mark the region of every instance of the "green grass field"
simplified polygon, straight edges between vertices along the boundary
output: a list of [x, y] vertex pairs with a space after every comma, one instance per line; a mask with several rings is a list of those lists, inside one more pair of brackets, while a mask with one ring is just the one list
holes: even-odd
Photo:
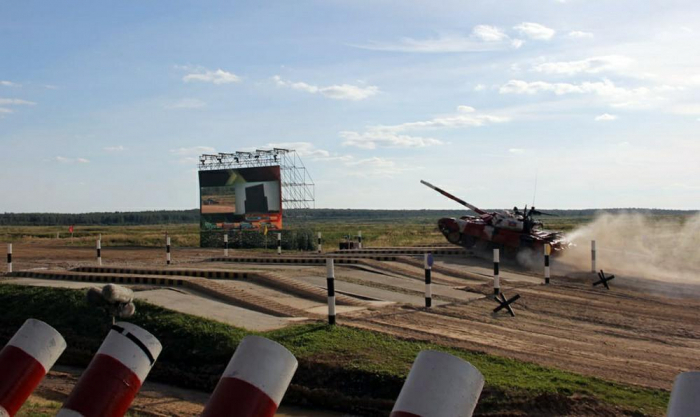
[[[477, 412], [501, 413], [525, 409], [535, 404], [546, 412], [558, 414], [563, 404], [576, 403], [581, 396], [600, 407], [607, 407], [629, 415], [661, 415], [668, 401], [668, 392], [629, 386], [505, 358], [409, 340], [402, 340], [379, 333], [342, 326], [330, 327], [324, 324], [304, 324], [261, 334], [282, 344], [292, 351], [299, 360], [299, 368], [284, 403], [352, 411], [366, 415], [387, 415], [417, 354], [426, 349], [446, 351], [470, 362], [484, 374], [486, 383]], [[157, 336], [165, 347], [151, 373], [149, 380], [171, 383], [176, 380], [180, 386], [210, 392], [241, 339], [250, 332], [213, 321], [175, 312], [137, 301], [137, 315], [130, 321], [145, 328]], [[111, 326], [109, 317], [85, 303], [83, 291], [18, 286], [5, 284], [0, 286], [0, 304], [5, 312], [0, 317], [0, 343], [5, 343], [26, 318], [31, 317], [46, 321], [63, 334], [69, 346], [58, 363], [85, 367]]]
[[[435, 219], [423, 217], [409, 217], [382, 221], [363, 221], [359, 219], [351, 221], [322, 221], [311, 223], [289, 222], [288, 228], [309, 227], [317, 232], [321, 232], [327, 248], [337, 248], [337, 244], [347, 235], [355, 236], [362, 230], [364, 246], [414, 246], [442, 244], [447, 242], [437, 228]], [[109, 226], [76, 226], [73, 235], [73, 244], [80, 246], [92, 246], [97, 236], [101, 234], [103, 246], [139, 246], [150, 247], [163, 246], [166, 231], [171, 237], [172, 245], [180, 247], [199, 247], [199, 224], [176, 224], [172, 225]], [[47, 242], [55, 239], [58, 232], [63, 242], [70, 242], [70, 235], [66, 226], [0, 226], [0, 241], [15, 242]], [[546, 224], [550, 229], [568, 231], [592, 219], [586, 217], [558, 217]]]

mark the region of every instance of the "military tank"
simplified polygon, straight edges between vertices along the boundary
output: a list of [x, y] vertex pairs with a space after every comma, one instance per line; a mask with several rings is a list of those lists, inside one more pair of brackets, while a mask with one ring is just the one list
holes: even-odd
[[553, 256], [558, 255], [570, 245], [561, 232], [544, 230], [542, 222], [534, 218], [538, 216], [553, 215], [536, 210], [534, 206], [529, 209], [526, 206], [522, 212], [515, 206], [512, 212], [508, 210], [500, 211], [486, 212], [421, 179], [421, 183], [476, 213], [476, 216], [467, 215], [457, 218], [442, 218], [438, 220], [438, 227], [440, 231], [450, 243], [461, 246], [467, 249], [489, 249], [498, 248], [507, 256], [516, 256], [520, 253], [527, 252], [543, 253], [545, 244], [551, 245], [551, 252]]

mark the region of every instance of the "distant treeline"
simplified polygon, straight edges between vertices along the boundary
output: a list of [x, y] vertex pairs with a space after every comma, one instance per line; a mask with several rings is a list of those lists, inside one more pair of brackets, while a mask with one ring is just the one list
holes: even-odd
[[149, 211], [137, 212], [105, 212], [70, 214], [56, 213], [8, 213], [0, 214], [0, 225], [24, 226], [28, 225], [41, 226], [50, 226], [61, 225], [65, 226], [76, 225], [131, 225], [178, 224], [199, 223], [199, 209], [186, 210]]
[[[53, 213], [8, 213], [0, 214], [0, 226], [22, 226], [33, 225], [37, 226], [74, 225], [142, 225], [165, 224], [186, 224], [199, 223], [199, 209], [174, 210], [131, 212], [106, 212], [73, 214]], [[286, 210], [285, 214], [288, 224], [311, 221], [329, 222], [334, 221], [361, 222], [386, 221], [392, 220], [400, 222], [420, 220], [433, 220], [442, 217], [453, 217], [471, 213], [467, 210], [380, 210], [358, 209], [314, 209], [312, 210]], [[699, 211], [630, 208], [624, 209], [609, 209], [551, 210], [542, 209], [542, 211], [562, 217], [591, 217], [604, 212], [611, 213], [632, 212], [656, 215], [679, 216], [695, 214]]]

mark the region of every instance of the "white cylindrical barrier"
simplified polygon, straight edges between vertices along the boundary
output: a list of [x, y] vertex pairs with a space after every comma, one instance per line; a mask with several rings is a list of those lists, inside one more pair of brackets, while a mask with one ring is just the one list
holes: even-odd
[[201, 417], [273, 417], [299, 364], [293, 354], [281, 345], [268, 339], [257, 336], [248, 336], [243, 339], [226, 368], [203, 412]]
[[281, 255], [281, 248], [282, 234], [280, 233], [277, 234], [277, 239], [278, 243], [277, 250], [278, 255]]
[[544, 272], [545, 284], [549, 284], [550, 282], [550, 265], [551, 245], [549, 244], [545, 244], [544, 247]]
[[419, 353], [408, 375], [389, 417], [467, 417], [472, 416], [484, 384], [484, 378], [480, 372], [468, 362], [449, 354], [436, 351], [427, 350]]
[[8, 274], [13, 272], [12, 267], [12, 256], [13, 248], [11, 243], [10, 242], [7, 246], [7, 272]]
[[675, 380], [672, 391], [667, 412], [667, 417], [677, 417], [696, 416], [700, 415], [700, 372], [685, 372], [678, 375]]
[[334, 260], [335, 259], [331, 258], [326, 259], [327, 275], [327, 281], [328, 303], [328, 321], [330, 325], [335, 325], [336, 321], [335, 297], [334, 278]]
[[591, 272], [594, 273], [596, 272], [596, 241], [592, 239], [591, 244]]
[[362, 249], [362, 232], [360, 231], [358, 231], [358, 248], [361, 249]]
[[229, 256], [228, 237], [228, 232], [225, 232], [224, 237], [224, 256], [227, 257]]
[[171, 262], [171, 240], [169, 236], [167, 237], [166, 238], [166, 264], [168, 264], [168, 266]]
[[431, 262], [431, 253], [424, 253], [424, 261], [425, 283], [425, 307], [430, 308], [432, 304], [432, 294], [431, 275], [431, 271], [432, 267]]
[[494, 294], [497, 295], [500, 293], [500, 276], [499, 269], [500, 257], [500, 253], [499, 249], [493, 249], [493, 278]]
[[41, 321], [29, 318], [0, 352], [0, 416], [14, 416], [66, 348], [66, 343], [63, 337], [57, 331], [47, 324]]
[[322, 233], [320, 232], [318, 232], [318, 253], [322, 253]]
[[96, 249], [97, 263], [100, 267], [102, 265], [101, 254], [101, 239], [98, 239], [96, 242]]
[[147, 331], [135, 325], [124, 322], [117, 322], [112, 328], [87, 368], [81, 376], [70, 395], [56, 417], [120, 417], [125, 414], [151, 369], [162, 349], [161, 343]]

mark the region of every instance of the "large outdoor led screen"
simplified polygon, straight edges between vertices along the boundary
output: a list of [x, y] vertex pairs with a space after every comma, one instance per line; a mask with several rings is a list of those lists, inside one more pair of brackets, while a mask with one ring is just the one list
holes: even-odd
[[199, 171], [201, 226], [203, 230], [228, 229], [261, 229], [278, 230], [282, 228], [281, 181], [279, 165], [278, 166], [261, 167], [204, 171]]

